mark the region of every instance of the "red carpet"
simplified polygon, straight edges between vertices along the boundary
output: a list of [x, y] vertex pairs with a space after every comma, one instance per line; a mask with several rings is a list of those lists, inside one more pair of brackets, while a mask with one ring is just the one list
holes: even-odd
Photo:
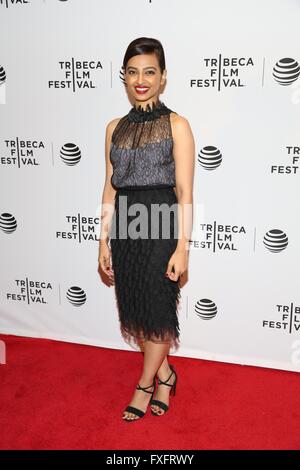
[[145, 417], [135, 423], [126, 423], [121, 420], [122, 411], [129, 403], [141, 371], [143, 357], [141, 353], [122, 351], [41, 339], [36, 339], [0, 334], [0, 339], [6, 342], [6, 364], [0, 365], [1, 382], [0, 419], [1, 431], [0, 449], [103, 449], [114, 450], [165, 449], [169, 450], [206, 449], [300, 449], [300, 418], [299, 405], [300, 373], [170, 356], [170, 362], [175, 364], [178, 374], [178, 385], [175, 397], [171, 397], [170, 409], [164, 417], [152, 417], [149, 408]]

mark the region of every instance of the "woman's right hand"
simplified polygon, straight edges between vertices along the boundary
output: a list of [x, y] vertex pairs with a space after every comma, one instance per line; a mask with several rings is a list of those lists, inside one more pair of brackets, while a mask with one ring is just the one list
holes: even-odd
[[101, 243], [99, 249], [99, 256], [98, 260], [100, 267], [101, 268], [103, 272], [107, 274], [112, 284], [114, 284], [114, 272], [112, 268], [111, 261], [111, 250], [107, 243], [105, 242], [106, 243]]

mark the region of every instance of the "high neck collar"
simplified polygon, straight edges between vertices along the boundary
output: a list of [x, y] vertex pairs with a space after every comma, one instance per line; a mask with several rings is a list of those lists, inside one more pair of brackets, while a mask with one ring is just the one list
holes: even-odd
[[162, 115], [172, 112], [164, 103], [159, 100], [156, 102], [152, 102], [147, 104], [145, 109], [140, 105], [134, 104], [128, 114], [128, 119], [135, 122], [140, 122], [151, 121], [158, 118]]

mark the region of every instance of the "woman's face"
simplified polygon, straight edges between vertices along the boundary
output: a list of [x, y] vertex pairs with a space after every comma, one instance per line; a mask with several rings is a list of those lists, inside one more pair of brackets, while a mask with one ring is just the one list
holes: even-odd
[[143, 54], [134, 56], [127, 62], [125, 76], [128, 92], [135, 102], [139, 102], [141, 101], [146, 104], [157, 100], [161, 87], [164, 83], [166, 76], [166, 69], [162, 75], [161, 73], [155, 52], [150, 54]]

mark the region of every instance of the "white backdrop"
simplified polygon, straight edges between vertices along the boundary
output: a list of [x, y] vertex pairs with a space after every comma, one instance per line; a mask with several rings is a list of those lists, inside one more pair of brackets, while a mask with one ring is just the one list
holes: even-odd
[[300, 2], [296, 0], [234, 1], [124, 0], [40, 0], [24, 1], [2, 0], [0, 4], [1, 26], [0, 77], [1, 123], [0, 146], [0, 180], [1, 306], [0, 332], [131, 350], [120, 334], [114, 287], [108, 287], [98, 274], [98, 244], [100, 207], [105, 174], [104, 129], [111, 119], [125, 115], [131, 107], [120, 74], [123, 56], [129, 43], [139, 36], [155, 37], [162, 42], [166, 55], [168, 82], [161, 100], [169, 107], [189, 120], [196, 141], [196, 158], [194, 200], [194, 228], [191, 243], [188, 282], [182, 287], [179, 314], [182, 346], [170, 354], [296, 371], [300, 371], [299, 211], [300, 191], [299, 181], [300, 69], [299, 28]]

